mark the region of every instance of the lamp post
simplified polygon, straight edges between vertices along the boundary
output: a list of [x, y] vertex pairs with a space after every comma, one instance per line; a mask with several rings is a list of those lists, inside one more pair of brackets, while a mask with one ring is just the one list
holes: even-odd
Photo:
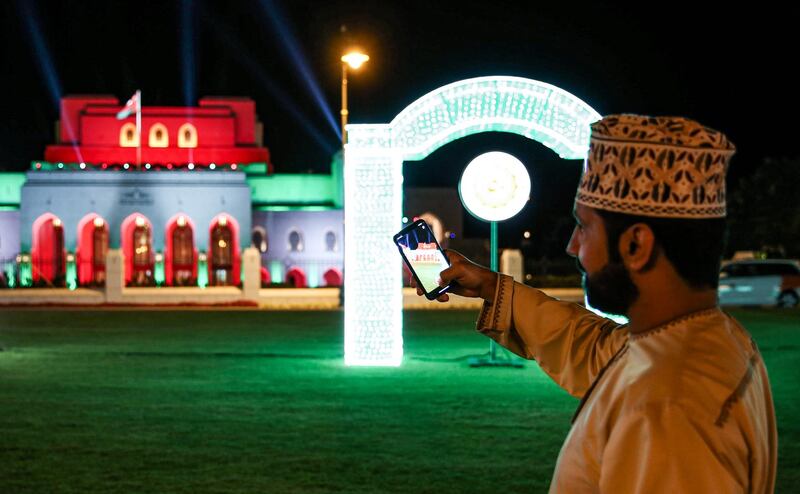
[[[528, 201], [530, 192], [530, 178], [524, 165], [515, 157], [506, 153], [496, 151], [482, 154], [468, 164], [459, 183], [459, 195], [467, 211], [475, 217], [490, 223], [490, 270], [498, 272], [498, 222], [511, 218], [521, 211]], [[506, 357], [498, 358], [497, 346], [494, 340], [490, 340], [490, 350], [486, 357], [470, 360], [470, 367], [495, 366], [523, 367], [520, 361]]]
[[357, 51], [351, 51], [341, 57], [342, 65], [342, 83], [341, 87], [342, 97], [341, 120], [341, 126], [342, 146], [347, 143], [346, 131], [345, 129], [348, 119], [347, 88], [347, 68], [349, 65], [352, 69], [356, 70], [369, 60], [369, 56]]

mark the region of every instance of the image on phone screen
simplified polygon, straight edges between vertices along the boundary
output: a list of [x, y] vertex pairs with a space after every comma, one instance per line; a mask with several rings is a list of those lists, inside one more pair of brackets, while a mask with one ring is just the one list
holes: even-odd
[[418, 220], [398, 233], [395, 237], [395, 242], [398, 246], [405, 261], [409, 268], [415, 276], [420, 286], [427, 295], [443, 293], [446, 287], [439, 287], [440, 273], [449, 266], [449, 262], [435, 237], [429, 225], [422, 220]]

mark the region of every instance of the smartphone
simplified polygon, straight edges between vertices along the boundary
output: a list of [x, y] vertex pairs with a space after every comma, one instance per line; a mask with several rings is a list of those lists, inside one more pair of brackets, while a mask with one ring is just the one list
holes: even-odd
[[448, 258], [435, 237], [431, 228], [424, 220], [418, 219], [392, 237], [404, 261], [427, 299], [433, 300], [450, 289], [450, 285], [439, 286], [440, 273], [450, 266]]

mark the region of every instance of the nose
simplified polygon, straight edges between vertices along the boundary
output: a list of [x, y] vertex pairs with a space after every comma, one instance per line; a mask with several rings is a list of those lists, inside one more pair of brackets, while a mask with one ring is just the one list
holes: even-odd
[[579, 245], [577, 237], [577, 225], [573, 230], [572, 234], [566, 248], [566, 253], [572, 257], [577, 258], [579, 249]]

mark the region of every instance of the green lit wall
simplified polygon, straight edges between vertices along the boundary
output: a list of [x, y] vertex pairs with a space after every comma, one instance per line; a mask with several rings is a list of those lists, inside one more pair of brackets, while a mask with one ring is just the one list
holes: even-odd
[[9, 172], [7, 173], [0, 173], [0, 207], [12, 207], [16, 209], [19, 208], [21, 197], [21, 188], [25, 181], [25, 173], [19, 172]]
[[339, 200], [334, 189], [334, 183], [331, 175], [291, 174], [275, 174], [277, 175], [259, 177], [249, 176], [247, 182], [251, 189], [251, 200], [254, 208], [266, 206], [325, 206], [334, 207]]

